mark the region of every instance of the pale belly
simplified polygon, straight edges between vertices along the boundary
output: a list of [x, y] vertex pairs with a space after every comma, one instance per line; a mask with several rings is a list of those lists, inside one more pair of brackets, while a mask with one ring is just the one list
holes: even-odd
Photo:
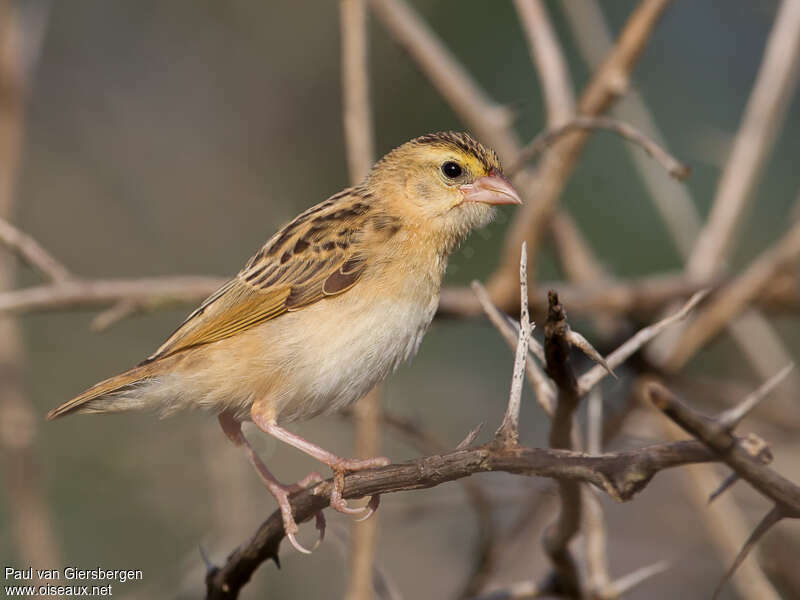
[[142, 390], [152, 406], [157, 407], [165, 414], [188, 408], [202, 408], [218, 412], [229, 409], [240, 419], [248, 419], [252, 404], [258, 403], [261, 412], [278, 422], [288, 422], [342, 409], [362, 397], [400, 364], [414, 356], [436, 310], [439, 294], [427, 294], [427, 300], [420, 302], [406, 296], [367, 299], [346, 294], [320, 301], [299, 311], [288, 313], [234, 337], [203, 347], [191, 362], [179, 366], [171, 373], [148, 382]]
[[323, 413], [338, 411], [359, 399], [403, 362], [409, 359], [415, 354], [434, 315], [438, 301], [437, 297], [424, 304], [403, 299], [374, 300], [356, 309], [357, 317], [352, 319], [349, 314], [340, 319], [329, 319], [330, 311], [323, 311], [327, 316], [318, 326], [307, 328], [304, 335], [303, 350], [298, 349], [293, 368], [288, 369], [288, 383], [278, 395], [275, 408], [277, 420], [286, 421], [308, 418]]

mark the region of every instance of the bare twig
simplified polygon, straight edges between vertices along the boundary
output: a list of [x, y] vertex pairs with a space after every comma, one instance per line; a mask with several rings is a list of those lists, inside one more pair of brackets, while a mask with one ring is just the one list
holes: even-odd
[[369, 92], [369, 82], [367, 58], [368, 52], [367, 19], [366, 0], [340, 0], [340, 14], [342, 49], [342, 73], [343, 117], [348, 165], [351, 183], [355, 185], [367, 175], [374, 161], [372, 121]]
[[[511, 126], [510, 118], [497, 118], [498, 111], [506, 111], [492, 102], [485, 93], [446, 49], [440, 41], [408, 5], [399, 0], [372, 0], [376, 13], [399, 43], [404, 46], [443, 97], [448, 100], [452, 107], [483, 140], [495, 148], [503, 161], [507, 163], [513, 160], [521, 148], [519, 141]], [[536, 193], [536, 178], [531, 171], [525, 170], [514, 180], [524, 197]], [[516, 278], [508, 280], [509, 286], [502, 298], [492, 295], [506, 310], [515, 305]], [[463, 293], [459, 296], [450, 295], [451, 301], [471, 306], [472, 314], [480, 312], [471, 295]], [[565, 73], [558, 77], [544, 76], [543, 85], [552, 85], [554, 81], [566, 82], [568, 78]], [[551, 55], [561, 52], [557, 46], [546, 41], [547, 50]], [[555, 96], [563, 96], [570, 93], [562, 89], [551, 92]], [[542, 27], [547, 14], [540, 12], [538, 26]], [[543, 49], [536, 45], [533, 49], [537, 52]]]
[[573, 116], [575, 108], [575, 99], [569, 77], [566, 61], [546, 11], [540, 0], [513, 0], [523, 26], [530, 50], [531, 56], [542, 84], [542, 89], [546, 110], [548, 127], [559, 127]]
[[735, 437], [726, 429], [714, 420], [704, 417], [682, 402], [664, 386], [652, 381], [648, 386], [647, 391], [653, 403], [671, 419], [692, 435], [696, 437], [720, 455], [721, 459], [733, 469], [745, 480], [761, 493], [783, 507], [789, 516], [800, 517], [800, 487], [781, 476], [760, 461], [756, 460], [741, 444], [741, 440]]
[[482, 422], [477, 425], [477, 426], [470, 430], [461, 442], [457, 445], [455, 449], [458, 450], [470, 447], [483, 429], [484, 423]]
[[[347, 474], [344, 479], [344, 498], [352, 498], [432, 487], [480, 472], [497, 471], [593, 483], [618, 500], [629, 499], [644, 487], [657, 472], [666, 468], [714, 459], [711, 453], [701, 442], [689, 441], [645, 447], [634, 451], [605, 454], [595, 457], [565, 450], [521, 447], [507, 448], [492, 444], [418, 459], [410, 462], [393, 464], [383, 468]], [[209, 575], [207, 580], [208, 600], [236, 598], [241, 588], [261, 563], [277, 555], [279, 545], [284, 536], [281, 514], [277, 510], [262, 525], [252, 538], [233, 552], [223, 566]], [[332, 484], [330, 480], [291, 496], [293, 513], [297, 522], [306, 521], [328, 505]]]
[[[627, 149], [634, 163], [642, 175], [642, 180], [677, 248], [682, 256], [689, 257], [700, 230], [700, 217], [688, 189], [674, 180], [665, 178], [661, 169], [629, 145]], [[729, 329], [736, 343], [761, 375], [766, 378], [776, 364], [786, 363], [788, 354], [779, 337], [764, 317], [753, 311], [747, 311], [741, 318], [733, 322]], [[561, 7], [574, 31], [574, 38], [586, 62], [594, 69], [600, 65], [600, 57], [605, 56], [612, 46], [611, 32], [605, 23], [598, 3], [593, 0], [585, 0], [580, 3], [564, 1]], [[635, 89], [631, 89], [616, 107], [616, 113], [626, 121], [637, 125], [639, 129], [661, 146], [666, 145], [656, 123], [645, 103]], [[651, 359], [663, 360], [672, 341], [666, 338], [651, 347]], [[571, 311], [575, 312], [578, 308], [570, 302]]]
[[665, 561], [660, 561], [651, 565], [640, 568], [610, 583], [608, 587], [601, 592], [600, 598], [620, 598], [652, 577], [662, 573], [669, 569], [669, 563]]
[[[482, 588], [486, 580], [492, 571], [497, 560], [498, 548], [498, 536], [492, 514], [492, 503], [481, 484], [470, 477], [459, 480], [475, 512], [478, 525], [478, 537], [477, 550], [471, 572], [458, 597], [470, 596]], [[432, 452], [442, 453], [448, 451], [447, 447], [433, 435], [410, 420], [391, 413], [383, 412], [382, 421], [403, 434], [423, 453]], [[470, 446], [484, 425], [481, 423], [470, 431], [462, 442], [457, 445], [456, 450], [466, 449]]]
[[512, 176], [528, 161], [545, 150], [561, 137], [575, 130], [606, 130], [617, 134], [627, 140], [639, 145], [649, 155], [661, 164], [671, 176], [681, 180], [686, 179], [690, 172], [689, 167], [673, 156], [665, 149], [630, 124], [608, 117], [592, 117], [578, 116], [559, 127], [547, 130], [539, 134], [521, 150], [516, 161], [506, 169]]
[[529, 318], [527, 300], [528, 296], [527, 277], [527, 255], [525, 241], [521, 246], [520, 271], [520, 330], [516, 349], [513, 373], [507, 411], [500, 427], [495, 435], [497, 440], [506, 445], [517, 445], [519, 436], [519, 418], [522, 390], [531, 331], [531, 323]]
[[479, 138], [494, 148], [504, 161], [514, 156], [519, 144], [509, 127], [512, 121], [511, 112], [506, 108], [496, 104], [472, 79], [466, 70], [443, 45], [427, 25], [408, 4], [401, 0], [370, 0], [370, 4], [377, 17], [392, 35], [397, 43], [406, 50], [449, 104], [468, 122]]
[[765, 382], [756, 390], [735, 406], [723, 412], [716, 418], [720, 426], [730, 431], [734, 428], [765, 398], [777, 387], [782, 383], [793, 369], [795, 364], [790, 363]]
[[[691, 250], [700, 229], [700, 217], [687, 187], [674, 178], [666, 177], [661, 166], [641, 152], [631, 144], [626, 144], [624, 149], [641, 175], [640, 179], [648, 192], [644, 195], [652, 200], [680, 254], [685, 257]], [[583, 0], [578, 3], [571, 0], [561, 0], [560, 9], [573, 33], [572, 38], [591, 72], [601, 68], [603, 59], [612, 50], [614, 42], [613, 33], [605, 22], [600, 3], [596, 0]], [[648, 137], [661, 147], [667, 147], [664, 137], [660, 132], [655, 119], [633, 83], [614, 108], [614, 113], [623, 120], [634, 125]], [[570, 303], [571, 312], [576, 308]]]
[[[378, 514], [374, 514], [365, 521], [352, 523], [350, 541], [350, 567], [347, 591], [344, 596], [348, 600], [369, 600], [374, 596], [373, 576], [377, 538]], [[369, 458], [379, 454], [380, 436], [380, 386], [376, 386], [369, 394], [356, 403], [354, 408], [356, 437], [355, 450], [356, 457]]]
[[[595, 490], [587, 485], [582, 487], [584, 514], [584, 543], [586, 558], [587, 582], [587, 588], [593, 596], [597, 596], [600, 591], [607, 589], [610, 583], [606, 543], [606, 524], [602, 506]], [[589, 393], [588, 402], [588, 409], [586, 445], [587, 453], [595, 455], [599, 455], [602, 451], [603, 398], [599, 388], [595, 388]]]
[[52, 281], [60, 281], [68, 278], [70, 274], [68, 270], [39, 244], [35, 239], [16, 228], [0, 217], [0, 243], [6, 246], [32, 267], [37, 270], [46, 278]]
[[[670, 567], [666, 561], [661, 561], [639, 569], [607, 584], [604, 588], [592, 591], [592, 598], [599, 600], [614, 600], [623, 596], [652, 577], [664, 572]], [[561, 595], [559, 590], [554, 589], [553, 582], [548, 580], [542, 583], [531, 581], [517, 582], [508, 586], [468, 599], [472, 600], [526, 600], [542, 597], [551, 597], [555, 595]]]
[[[664, 309], [676, 301], [682, 301], [701, 290], [715, 291], [732, 281], [731, 277], [716, 276], [705, 280], [694, 281], [682, 273], [667, 272], [628, 280], [610, 280], [583, 282], [577, 285], [561, 281], [541, 282], [539, 286], [529, 288], [529, 305], [533, 313], [543, 314], [546, 310], [546, 301], [541, 300], [547, 289], [557, 288], [561, 297], [568, 304], [573, 315], [594, 316], [600, 313], [610, 316], [628, 315], [641, 318]], [[800, 311], [800, 273], [782, 273], [771, 281], [756, 300], [757, 306], [766, 310], [783, 313]], [[443, 288], [437, 316], [465, 318], [481, 314], [481, 307], [470, 288]], [[505, 303], [494, 302], [500, 310], [511, 314], [518, 309], [516, 297], [511, 303], [506, 297]], [[0, 308], [4, 304], [0, 294]], [[21, 311], [28, 307], [16, 307]]]
[[800, 487], [781, 476], [767, 466], [764, 460], [760, 460], [762, 443], [753, 444], [748, 438], [738, 438], [715, 419], [704, 417], [679, 400], [666, 387], [654, 382], [647, 385], [646, 392], [656, 406], [682, 428], [699, 439], [709, 447], [741, 477], [762, 494], [775, 502], [775, 508], [762, 521], [751, 534], [734, 561], [734, 565], [725, 575], [717, 590], [728, 580], [746, 556], [750, 549], [766, 530], [782, 518], [800, 518]]
[[[722, 495], [712, 505], [708, 505], [708, 498], [713, 489], [718, 478], [717, 470], [710, 464], [694, 464], [681, 470], [680, 474], [688, 499], [695, 511], [703, 515], [702, 524], [719, 556], [721, 563], [725, 565], [733, 562], [741, 547], [742, 541], [749, 535], [750, 525], [748, 517], [732, 495]], [[766, 576], [757, 561], [746, 561], [733, 576], [733, 581], [740, 596], [744, 598], [756, 598], [767, 600], [779, 600], [781, 596]], [[685, 431], [670, 420], [659, 419], [659, 424], [670, 440], [685, 440]]]
[[[481, 305], [492, 323], [498, 330], [511, 348], [516, 348], [519, 332], [515, 330], [509, 318], [493, 305], [487, 291], [479, 282], [474, 281], [472, 287]], [[547, 415], [552, 416], [555, 408], [555, 391], [550, 381], [541, 369], [530, 355], [526, 355], [526, 374], [539, 403]], [[544, 350], [532, 336], [529, 341], [529, 346], [533, 353], [544, 363]]]
[[527, 600], [535, 598], [546, 597], [554, 592], [553, 586], [548, 582], [539, 583], [532, 581], [525, 581], [521, 582], [517, 582], [508, 586], [479, 595], [468, 598], [468, 600]]
[[753, 197], [752, 192], [765, 161], [772, 148], [776, 134], [785, 116], [787, 106], [798, 77], [797, 63], [800, 56], [800, 3], [789, 0], [785, 0], [778, 11], [768, 40], [763, 59], [729, 158], [721, 177], [709, 218], [698, 239], [687, 266], [689, 273], [701, 279], [712, 274], [722, 267], [734, 242], [740, 224]]
[[596, 490], [588, 486], [582, 486], [583, 532], [587, 577], [586, 586], [592, 597], [598, 597], [601, 592], [609, 587], [610, 581], [606, 548], [606, 526], [604, 514]]
[[[690, 299], [680, 310], [656, 323], [644, 328], [638, 332], [613, 352], [606, 357], [608, 368], [612, 369], [620, 365], [643, 346], [671, 325], [685, 318], [696, 305], [707, 295], [707, 291], [700, 291], [693, 295]], [[604, 366], [597, 365], [579, 378], [578, 385], [581, 394], [585, 394], [607, 375], [608, 371]]]
[[800, 259], [800, 222], [798, 222], [773, 246], [764, 252], [740, 275], [718, 293], [716, 297], [685, 329], [675, 344], [673, 352], [665, 362], [664, 367], [671, 371], [676, 371], [683, 367], [691, 357], [739, 314], [747, 308], [776, 275]]
[[106, 330], [121, 321], [133, 315], [142, 309], [142, 305], [134, 301], [126, 300], [121, 300], [107, 309], [97, 314], [90, 324], [90, 329], [95, 332], [101, 332]]
[[562, 211], [555, 214], [551, 222], [551, 233], [561, 266], [568, 279], [572, 282], [582, 284], [593, 283], [608, 277], [607, 273], [600, 262], [596, 259], [592, 250], [581, 234], [576, 224], [569, 214]]
[[787, 516], [784, 511], [780, 506], [776, 505], [770, 510], [754, 529], [743, 545], [739, 553], [730, 567], [716, 587], [712, 597], [716, 599], [725, 583], [730, 579], [755, 545], [771, 527]]
[[[540, 164], [530, 192], [524, 196], [536, 198], [536, 202], [529, 202], [520, 209], [505, 242], [504, 255], [499, 268], [487, 286], [493, 299], [502, 306], [511, 294], [517, 263], [516, 253], [522, 241], [527, 239], [529, 251], [533, 256], [537, 252], [545, 225], [552, 215], [568, 179], [589, 136], [588, 131], [580, 130], [563, 136], [552, 146]], [[600, 116], [625, 89], [627, 80], [659, 18], [668, 5], [670, 0], [644, 0], [633, 13], [626, 24], [615, 47], [600, 70], [596, 73], [581, 96], [578, 113], [588, 116]]]
[[138, 303], [149, 308], [154, 308], [177, 303], [196, 302], [206, 297], [220, 287], [226, 280], [218, 278], [195, 276], [177, 276], [133, 279], [84, 280], [72, 278], [56, 284], [38, 286], [0, 293], [0, 314], [18, 314], [32, 312], [102, 307], [117, 303], [123, 300]]

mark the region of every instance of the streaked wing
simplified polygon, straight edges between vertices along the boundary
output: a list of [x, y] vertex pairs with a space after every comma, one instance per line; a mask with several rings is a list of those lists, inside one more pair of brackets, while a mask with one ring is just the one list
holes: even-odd
[[298, 310], [326, 297], [344, 293], [355, 285], [366, 268], [368, 258], [356, 243], [368, 217], [369, 207], [357, 190], [348, 189], [303, 213], [273, 236], [239, 274], [202, 303], [146, 362], [163, 358], [189, 348], [228, 338], [289, 311]]

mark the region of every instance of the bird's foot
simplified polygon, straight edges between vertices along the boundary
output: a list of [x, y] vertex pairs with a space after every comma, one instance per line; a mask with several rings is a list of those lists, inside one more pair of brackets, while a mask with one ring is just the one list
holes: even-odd
[[320, 534], [311, 549], [307, 549], [298, 542], [295, 536], [299, 529], [293, 515], [289, 496], [310, 486], [323, 481], [317, 473], [313, 473], [294, 484], [267, 487], [278, 503], [282, 518], [286, 536], [293, 547], [302, 553], [309, 554], [323, 542], [326, 530], [326, 520], [322, 511], [315, 512], [315, 527]]
[[[281, 513], [285, 534], [292, 546], [300, 552], [309, 555], [311, 551], [303, 546], [297, 541], [296, 537], [299, 527], [296, 522], [292, 513], [292, 509], [289, 499], [289, 490], [284, 486], [268, 486], [269, 490], [275, 498], [278, 504]], [[323, 528], [323, 534], [324, 536], [324, 526]]]
[[367, 459], [346, 459], [340, 458], [328, 464], [334, 470], [334, 479], [330, 497], [330, 506], [339, 512], [353, 515], [365, 513], [356, 521], [363, 521], [369, 518], [376, 511], [380, 501], [380, 495], [373, 495], [364, 507], [351, 508], [343, 497], [344, 477], [346, 471], [352, 472], [390, 465], [389, 459], [384, 457], [376, 457]]

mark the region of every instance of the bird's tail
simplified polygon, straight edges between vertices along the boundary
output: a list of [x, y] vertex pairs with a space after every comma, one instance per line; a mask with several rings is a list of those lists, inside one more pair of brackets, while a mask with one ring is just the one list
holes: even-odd
[[62, 416], [77, 412], [84, 413], [98, 413], [119, 412], [147, 408], [146, 396], [140, 388], [149, 382], [155, 374], [152, 363], [139, 366], [98, 383], [76, 397], [48, 412], [47, 419], [52, 420]]

